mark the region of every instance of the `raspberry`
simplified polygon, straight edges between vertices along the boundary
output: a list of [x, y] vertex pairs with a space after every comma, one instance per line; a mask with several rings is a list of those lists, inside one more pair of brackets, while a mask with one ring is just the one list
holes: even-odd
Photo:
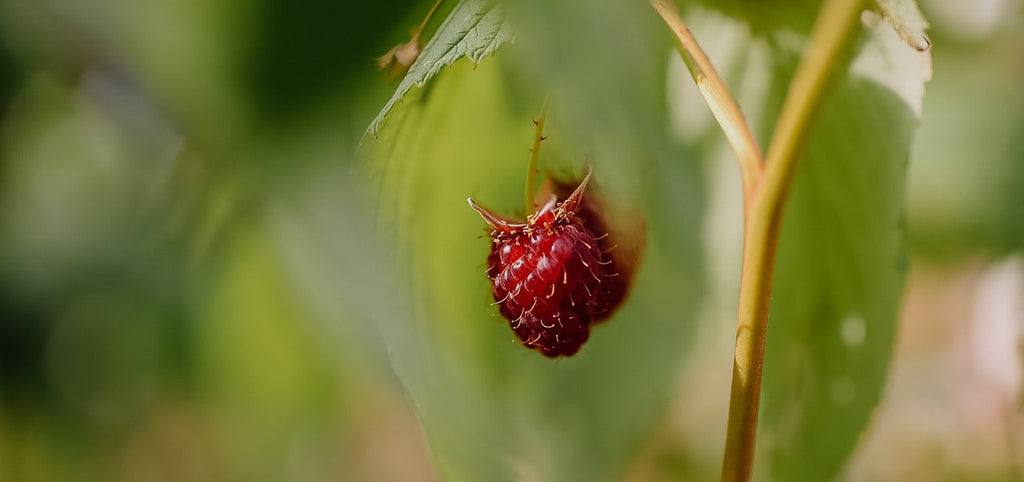
[[[643, 256], [646, 243], [646, 223], [641, 211], [621, 206], [615, 209], [602, 202], [603, 197], [590, 192], [584, 195], [577, 209], [577, 216], [591, 233], [608, 233], [597, 238], [598, 246], [612, 264], [606, 266], [606, 272], [614, 274], [599, 285], [601, 293], [597, 296], [598, 304], [594, 311], [593, 325], [607, 320], [627, 297], [633, 278]], [[574, 190], [575, 185], [555, 179], [549, 179], [545, 186], [544, 192], [550, 192], [560, 196], [569, 196]]]
[[487, 271], [500, 312], [525, 346], [535, 349], [547, 357], [570, 356], [576, 353], [589, 337], [591, 322], [606, 318], [625, 296], [625, 286], [612, 280], [619, 274], [611, 271], [612, 262], [602, 249], [604, 236], [596, 236], [586, 221], [578, 215], [583, 205], [583, 193], [589, 179], [589, 174], [561, 204], [554, 195], [540, 211], [528, 218], [525, 224], [497, 216], [469, 199], [469, 203], [493, 229], [491, 233], [492, 244]]

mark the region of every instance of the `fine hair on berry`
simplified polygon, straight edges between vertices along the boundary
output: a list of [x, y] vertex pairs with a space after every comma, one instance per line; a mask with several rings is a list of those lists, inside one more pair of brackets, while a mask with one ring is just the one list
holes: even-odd
[[630, 276], [623, 277], [610, 252], [612, 248], [608, 233], [594, 231], [606, 229], [600, 215], [584, 197], [591, 176], [590, 172], [560, 203], [555, 194], [535, 213], [522, 222], [500, 216], [468, 199], [469, 203], [490, 226], [491, 248], [487, 264], [487, 275], [491, 283], [495, 303], [523, 345], [549, 357], [570, 356], [576, 354], [589, 337], [592, 324], [608, 318], [625, 297]]

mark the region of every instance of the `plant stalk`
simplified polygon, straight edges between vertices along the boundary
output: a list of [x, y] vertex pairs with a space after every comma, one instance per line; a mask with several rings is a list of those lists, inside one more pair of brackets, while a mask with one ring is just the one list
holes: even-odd
[[721, 481], [748, 481], [752, 473], [772, 278], [783, 211], [795, 173], [799, 150], [806, 140], [811, 119], [821, 102], [825, 89], [844, 57], [844, 51], [852, 41], [865, 0], [826, 0], [813, 28], [808, 46], [794, 75], [764, 161], [753, 136], [736, 102], [669, 0], [649, 0], [652, 5], [677, 37], [683, 60], [737, 155], [744, 188], [745, 232], [737, 329], [726, 444]]
[[829, 80], [845, 59], [844, 52], [852, 41], [865, 4], [864, 0], [826, 0], [813, 28], [809, 42], [789, 88], [767, 153], [765, 166], [748, 206], [746, 218], [738, 319], [726, 444], [721, 481], [749, 481], [752, 471], [772, 279], [783, 211], [795, 173], [799, 151], [806, 140], [811, 119], [820, 105]]
[[744, 191], [744, 200], [749, 201], [757, 184], [763, 163], [762, 154], [739, 106], [735, 99], [729, 92], [724, 82], [681, 18], [675, 5], [669, 0], [650, 0], [651, 4], [676, 36], [680, 53], [699, 90], [719, 124], [736, 155], [739, 163]]
[[412, 37], [413, 41], [418, 41], [430, 20], [441, 4], [442, 4], [443, 0], [436, 0], [417, 29], [413, 31]]

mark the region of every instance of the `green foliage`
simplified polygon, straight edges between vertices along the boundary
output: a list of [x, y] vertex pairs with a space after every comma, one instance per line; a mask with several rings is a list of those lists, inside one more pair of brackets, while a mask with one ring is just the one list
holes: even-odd
[[[467, 194], [496, 207], [517, 205], [531, 112], [516, 104], [517, 92], [574, 86], [549, 117], [564, 124], [551, 132], [600, 150], [595, 132], [618, 138], [620, 149], [650, 135], [616, 132], [596, 117], [583, 126], [565, 127], [588, 94], [592, 105], [615, 109], [623, 99], [602, 90], [603, 82], [574, 77], [621, 54], [650, 58], [635, 44], [596, 55], [565, 61], [570, 67], [549, 65], [543, 53], [530, 58], [531, 36], [544, 28], [515, 32], [520, 42], [471, 71], [465, 61], [433, 79], [420, 96], [405, 95], [411, 83], [407, 77], [382, 115], [402, 96], [406, 97], [369, 151], [369, 168], [382, 192], [382, 227], [411, 275], [408, 289], [415, 294], [409, 322], [416, 343], [397, 344], [396, 369], [415, 403], [445, 478], [468, 480], [528, 474], [547, 480], [618, 477], [636, 440], [649, 430], [669, 390], [671, 367], [682, 353], [685, 317], [695, 311], [696, 293], [687, 287], [694, 274], [657, 260], [677, 258], [690, 268], [701, 255], [698, 243], [685, 241], [690, 230], [665, 230], [693, 217], [657, 207], [658, 192], [699, 182], [699, 171], [673, 168], [669, 163], [618, 162], [609, 183], [627, 185], [626, 193], [646, 192], [646, 214], [654, 236], [631, 303], [605, 327], [599, 327], [578, 357], [551, 363], [515, 345], [505, 324], [486, 303], [487, 289], [482, 267], [488, 243], [472, 237], [481, 223], [461, 205]], [[879, 399], [885, 381], [903, 280], [902, 201], [906, 162], [925, 72], [920, 68], [890, 69], [884, 61], [907, 46], [895, 41], [891, 30], [872, 29], [849, 71], [844, 73], [814, 126], [783, 228], [766, 363], [762, 448], [774, 476], [784, 480], [820, 480], [834, 477], [847, 459]], [[798, 15], [760, 25], [745, 40], [757, 48], [741, 52], [746, 96], [740, 102], [761, 115], [752, 120], [769, 132], [795, 65], [799, 44], [780, 35], [781, 29], [802, 24]], [[614, 82], [634, 75], [640, 84], [658, 64], [645, 63], [646, 69], [608, 71]], [[459, 29], [433, 39], [442, 46], [463, 42], [462, 50], [473, 50]], [[567, 34], [566, 45], [586, 44], [584, 29]], [[501, 64], [520, 69], [511, 84], [501, 76]], [[546, 5], [551, 18], [559, 18], [560, 4]], [[696, 137], [691, 148], [699, 151], [708, 141]], [[500, 437], [481, 444], [480, 431]], [[437, 47], [428, 46], [423, 55], [438, 58]], [[431, 367], [428, 374], [441, 380], [423, 380], [425, 362]], [[509, 15], [531, 15], [529, 4]], [[596, 155], [597, 173], [604, 167], [604, 156]], [[550, 84], [538, 84], [529, 74], [538, 74]], [[911, 86], [895, 93], [890, 86]]]
[[[739, 176], [715, 185], [718, 160], [734, 164], [723, 137], [670, 48], [670, 35], [646, 2], [448, 0], [449, 13], [397, 87], [374, 75], [372, 59], [405, 36], [433, 0], [338, 4], [327, 1], [161, 2], [51, 0], [42, 4], [0, 0], [0, 135], [0, 478], [15, 480], [113, 479], [359, 480], [365, 440], [377, 441], [391, 457], [390, 431], [369, 408], [380, 393], [401, 392], [418, 417], [441, 480], [621, 480], [644, 448], [659, 443], [674, 396], [701, 393], [708, 419], [726, 415], [725, 394], [681, 376], [704, 334], [734, 330], [735, 308], [717, 318], [715, 302], [735, 299], [737, 286], [709, 280], [738, 273], [741, 217], [717, 204], [738, 206]], [[811, 481], [840, 479], [871, 422], [886, 383], [906, 267], [902, 226], [908, 223], [915, 255], [956, 260], [1019, 253], [1024, 245], [1023, 103], [1018, 83], [1019, 35], [966, 47], [934, 33], [941, 55], [910, 182], [910, 219], [903, 212], [906, 172], [931, 56], [920, 50], [925, 24], [913, 0], [876, 0], [880, 18], [870, 18], [813, 124], [784, 217], [771, 310], [755, 479]], [[540, 167], [564, 177], [579, 173], [587, 157], [610, 202], [646, 219], [648, 248], [628, 303], [573, 358], [551, 361], [523, 348], [492, 305], [484, 269], [488, 246], [484, 225], [464, 200], [469, 196], [502, 214], [519, 215], [532, 123], [546, 98], [550, 109]], [[724, 75], [765, 148], [820, 1], [705, 0], [682, 5], [695, 35]], [[721, 432], [681, 431], [666, 429], [684, 454], [653, 454], [674, 462], [667, 476], [679, 480], [717, 471]], [[727, 385], [731, 357], [712, 348], [706, 365]]]
[[450, 65], [465, 56], [475, 64], [511, 38], [511, 32], [501, 12], [491, 0], [463, 0], [458, 3], [432, 37], [400, 83], [395, 92], [371, 123], [366, 132], [375, 136], [388, 114], [414, 86], [422, 86], [440, 72], [442, 68]]
[[903, 198], [906, 169], [915, 116], [909, 107], [882, 86], [855, 77], [842, 82], [823, 110], [798, 173], [783, 225], [772, 302], [763, 395], [762, 439], [771, 458], [773, 475], [782, 480], [827, 480], [835, 477], [863, 432], [885, 386], [899, 312], [906, 263], [903, 242]]
[[[382, 236], [393, 243], [409, 281], [398, 289], [414, 294], [405, 319], [387, 321], [383, 331], [397, 371], [425, 428], [442, 477], [448, 480], [509, 480], [525, 476], [551, 480], [610, 480], [619, 479], [667, 406], [674, 376], [692, 337], [700, 276], [695, 236], [700, 206], [698, 172], [693, 164], [679, 163], [678, 152], [666, 138], [666, 131], [644, 131], [651, 119], [638, 120], [634, 126], [612, 131], [607, 123], [628, 125], [632, 119], [658, 111], [651, 106], [624, 104], [623, 99], [595, 94], [628, 76], [658, 85], [656, 63], [631, 71], [613, 58], [600, 60], [607, 67], [605, 78], [576, 83], [586, 70], [545, 65], [564, 61], [556, 51], [533, 56], [530, 49], [546, 39], [536, 38], [475, 66], [465, 59], [436, 77], [425, 89], [406, 96], [368, 150], [375, 182], [381, 186]], [[632, 297], [616, 317], [595, 329], [590, 340], [578, 356], [553, 362], [521, 347], [491, 302], [483, 267], [489, 247], [481, 221], [464, 203], [467, 195], [510, 215], [509, 207], [520, 206], [532, 126], [530, 122], [547, 89], [558, 92], [577, 91], [569, 98], [553, 98], [541, 164], [557, 173], [577, 172], [585, 155], [592, 157], [599, 183], [623, 204], [636, 206], [655, 225]], [[568, 124], [566, 119], [598, 108], [606, 109], [586, 124]], [[550, 31], [571, 45], [593, 39], [570, 39], [577, 31]], [[614, 38], [593, 42], [595, 48], [617, 49]], [[689, 238], [679, 239], [663, 235], [668, 224]], [[448, 45], [455, 40], [437, 36], [431, 44]], [[592, 103], [596, 98], [608, 98], [604, 106]], [[630, 149], [646, 143], [651, 151]], [[529, 74], [543, 72], [540, 82]], [[594, 60], [586, 51], [579, 57]]]
[[[580, 355], [553, 362], [521, 347], [489, 301], [489, 288], [483, 267], [489, 245], [479, 218], [464, 204], [467, 194], [497, 207], [518, 205], [531, 130], [530, 113], [515, 109], [503, 95], [510, 87], [502, 79], [499, 61], [488, 60], [475, 67], [463, 60], [435, 80], [429, 93], [418, 99], [407, 98], [372, 148], [373, 166], [381, 169], [383, 228], [400, 254], [400, 265], [407, 270], [408, 282], [399, 286], [414, 296], [406, 319], [381, 321], [398, 326], [383, 329], [396, 372], [405, 384], [426, 429], [443, 477], [449, 480], [508, 480], [527, 473], [552, 481], [580, 477], [589, 480], [616, 479], [667, 404], [672, 378], [694, 326], [691, 319], [698, 292], [695, 271], [676, 271], [666, 258], [669, 251], [695, 265], [696, 252], [682, 253], [675, 247], [652, 240], [631, 300], [606, 326], [597, 327]], [[664, 210], [657, 208], [648, 215], [664, 218]], [[690, 205], [690, 222], [697, 221]], [[595, 161], [597, 171], [605, 164]]]
[[[867, 28], [847, 70], [840, 75], [811, 128], [809, 141], [800, 159], [793, 190], [785, 211], [773, 286], [764, 372], [757, 461], [778, 480], [829, 480], [837, 476], [852, 452], [879, 401], [887, 377], [905, 271], [903, 198], [912, 135], [918, 120], [923, 84], [931, 76], [926, 54], [918, 54], [902, 42], [887, 24]], [[729, 66], [738, 61], [742, 77], [735, 81], [748, 93], [739, 100], [763, 133], [760, 137], [767, 140], [801, 51], [801, 41], [772, 30], [767, 35], [731, 36], [734, 43], [750, 42], [752, 47], [733, 49], [733, 58], [711, 58]], [[743, 31], [714, 15], [700, 14], [730, 26], [724, 30]], [[697, 38], [707, 30], [695, 26]]]

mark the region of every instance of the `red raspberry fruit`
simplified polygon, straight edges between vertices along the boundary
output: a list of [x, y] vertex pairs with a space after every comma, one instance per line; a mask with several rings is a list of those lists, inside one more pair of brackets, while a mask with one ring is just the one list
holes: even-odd
[[[553, 194], [550, 201], [538, 212], [528, 217], [527, 223], [520, 223], [498, 216], [469, 199], [469, 203], [491, 227], [492, 247], [488, 260], [487, 274], [492, 283], [493, 295], [500, 310], [524, 345], [537, 350], [547, 357], [570, 356], [576, 353], [589, 336], [591, 322], [598, 318], [604, 319], [614, 307], [606, 301], [616, 273], [610, 271], [611, 261], [601, 249], [600, 239], [578, 215], [582, 204], [584, 190], [590, 178], [589, 174], [561, 204]], [[616, 306], [623, 295], [616, 295]]]

